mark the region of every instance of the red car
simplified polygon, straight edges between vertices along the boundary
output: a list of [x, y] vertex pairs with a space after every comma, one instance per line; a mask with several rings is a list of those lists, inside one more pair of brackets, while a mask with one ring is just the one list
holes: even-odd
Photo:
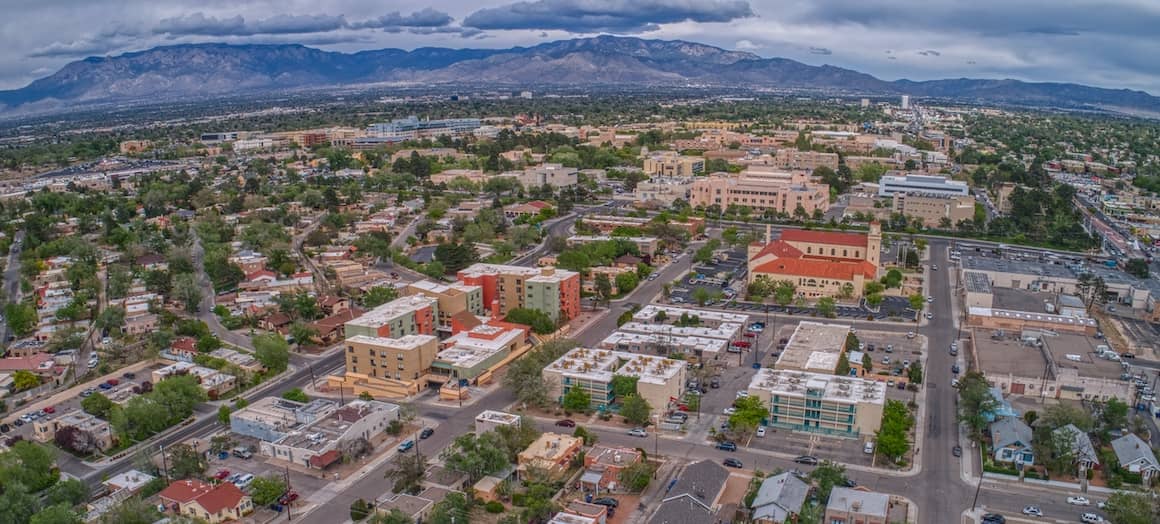
[[749, 348], [751, 344], [749, 342], [745, 341], [734, 341], [732, 344], [733, 346], [741, 348]]
[[51, 414], [55, 413], [55, 408], [52, 406], [48, 406], [42, 409], [45, 414]]
[[555, 426], [564, 427], [575, 427], [576, 423], [570, 419], [564, 419], [556, 422]]
[[220, 480], [224, 480], [230, 476], [231, 472], [228, 470], [223, 469], [218, 471], [214, 476], [215, 479]]
[[279, 499], [279, 503], [283, 505], [287, 505], [295, 501], [299, 498], [299, 494], [295, 491], [290, 491], [285, 494]]
[[754, 338], [757, 336], [756, 333], [751, 332], [747, 332], [743, 335], [747, 338]]
[[687, 405], [683, 404], [679, 404], [678, 406], [678, 410], [683, 412], [687, 412], [689, 409], [689, 407]]
[[115, 386], [119, 385], [119, 380], [114, 378], [110, 379], [105, 382], [111, 386]]

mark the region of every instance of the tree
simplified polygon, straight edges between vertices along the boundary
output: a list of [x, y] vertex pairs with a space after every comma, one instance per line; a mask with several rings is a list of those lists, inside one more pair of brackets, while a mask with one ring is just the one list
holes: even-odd
[[853, 297], [855, 289], [852, 283], [846, 283], [842, 285], [839, 294], [839, 298], [847, 300]]
[[289, 331], [290, 336], [294, 339], [296, 343], [300, 348], [305, 344], [310, 342], [314, 337], [318, 336], [318, 330], [300, 321], [297, 321], [291, 324]]
[[864, 373], [868, 374], [872, 371], [873, 365], [873, 360], [869, 353], [863, 353], [862, 360], [862, 366]]
[[704, 306], [712, 297], [711, 292], [707, 289], [703, 287], [697, 287], [692, 291], [691, 298], [700, 306]]
[[533, 332], [537, 334], [548, 334], [556, 331], [556, 324], [547, 313], [537, 309], [519, 308], [515, 308], [510, 310], [505, 318], [506, 321], [530, 326]]
[[642, 492], [648, 485], [651, 481], [654, 469], [647, 461], [642, 461], [632, 464], [622, 469], [618, 475], [618, 479], [624, 489], [636, 493]]
[[908, 250], [905, 256], [905, 265], [911, 268], [918, 267], [920, 263], [919, 255], [915, 250], [911, 249], [912, 250]]
[[882, 281], [886, 288], [898, 288], [902, 286], [903, 276], [902, 272], [897, 269], [890, 269], [883, 278]]
[[922, 384], [923, 380], [923, 371], [920, 362], [916, 361], [911, 363], [907, 372], [910, 383], [915, 384]]
[[48, 506], [35, 513], [28, 522], [31, 524], [82, 524], [84, 521], [77, 512], [72, 509], [72, 505], [62, 503]]
[[17, 391], [22, 391], [34, 388], [40, 385], [40, 377], [32, 372], [24, 370], [17, 370], [12, 374], [13, 388]]
[[884, 298], [881, 293], [874, 293], [866, 295], [864, 298], [867, 304], [872, 307], [877, 307], [883, 302]]
[[1076, 287], [1077, 293], [1082, 300], [1089, 311], [1095, 305], [1102, 305], [1107, 300], [1107, 287], [1106, 283], [1101, 277], [1097, 277], [1090, 273], [1085, 273], [1080, 275], [1077, 279]]
[[823, 503], [828, 503], [830, 493], [833, 487], [843, 485], [846, 481], [846, 469], [844, 465], [826, 460], [825, 460], [808, 474], [810, 479], [817, 484], [817, 493], [819, 500]]
[[899, 401], [893, 400], [888, 400], [885, 407], [882, 422], [876, 436], [876, 451], [889, 459], [896, 461], [909, 451], [910, 445], [907, 436], [908, 432], [913, 425], [913, 420], [906, 405]]
[[283, 477], [276, 475], [268, 475], [254, 478], [250, 487], [250, 495], [255, 505], [260, 506], [267, 506], [277, 501], [280, 497], [286, 493], [288, 487]]
[[161, 516], [156, 510], [154, 505], [145, 501], [142, 497], [133, 497], [126, 500], [101, 517], [101, 524], [151, 524], [157, 521]]
[[270, 333], [256, 335], [252, 337], [252, 343], [255, 350], [254, 355], [257, 360], [266, 368], [275, 373], [279, 373], [287, 368], [289, 361], [289, 346], [285, 339], [277, 334]]
[[54, 467], [55, 457], [48, 447], [22, 440], [17, 442], [6, 452], [0, 454], [0, 484], [9, 487], [13, 484], [20, 484], [33, 493], [46, 489], [58, 480], [60, 474]]
[[796, 286], [791, 282], [786, 280], [775, 282], [772, 292], [776, 303], [783, 307], [788, 305], [793, 301], [796, 291]]
[[646, 425], [649, 421], [652, 408], [647, 401], [643, 397], [634, 394], [624, 398], [621, 405], [620, 412], [627, 422], [640, 426]]
[[564, 395], [562, 401], [562, 406], [566, 411], [575, 412], [587, 412], [590, 407], [591, 400], [589, 393], [578, 387], [571, 387]]
[[352, 520], [357, 522], [367, 518], [374, 509], [374, 505], [360, 498], [351, 503], [349, 514]]
[[67, 478], [59, 481], [48, 489], [46, 496], [48, 504], [52, 505], [57, 504], [66, 504], [71, 507], [88, 501], [90, 494], [87, 484], [77, 479]]
[[170, 477], [176, 480], [199, 477], [206, 471], [208, 464], [203, 454], [186, 444], [177, 444], [169, 447], [165, 450], [168, 454], [168, 458], [167, 462], [169, 469], [168, 473]]
[[414, 519], [413, 518], [397, 508], [391, 508], [390, 512], [386, 513], [379, 512], [372, 516], [368, 523], [371, 524], [414, 524]]
[[217, 418], [221, 424], [225, 425], [229, 425], [231, 417], [232, 411], [229, 405], [221, 405], [218, 410]]
[[639, 377], [623, 375], [614, 375], [610, 383], [614, 395], [618, 398], [625, 398], [637, 394], [637, 385]]
[[920, 311], [923, 309], [925, 302], [925, 298], [920, 294], [916, 293], [908, 296], [908, 301], [910, 308], [916, 311]]
[[10, 303], [6, 304], [4, 309], [6, 321], [9, 327], [17, 336], [22, 337], [31, 334], [36, 328], [38, 321], [38, 315], [36, 307], [29, 303], [26, 302], [22, 303]]
[[173, 290], [174, 298], [182, 303], [186, 311], [192, 313], [198, 312], [200, 303], [202, 298], [201, 290], [193, 274], [181, 274], [174, 277], [174, 288]]
[[29, 492], [29, 488], [21, 484], [6, 484], [4, 491], [0, 498], [0, 515], [4, 515], [4, 521], [16, 523], [30, 522], [32, 517], [36, 512], [39, 506], [37, 498]]
[[973, 439], [980, 440], [988, 422], [988, 414], [993, 413], [997, 406], [997, 402], [990, 392], [990, 387], [982, 374], [976, 371], [969, 371], [959, 382], [959, 410], [958, 417], [961, 422], [967, 425]]
[[401, 454], [396, 455], [394, 461], [394, 467], [386, 471], [385, 478], [395, 481], [392, 488], [392, 493], [405, 493], [414, 495], [421, 491], [421, 482], [425, 476], [428, 466], [427, 457], [419, 453], [411, 454]]
[[496, 432], [486, 432], [480, 435], [469, 433], [459, 436], [446, 448], [441, 453], [445, 466], [451, 469], [468, 475], [469, 481], [473, 483], [485, 476], [501, 470], [509, 466], [510, 462], [508, 455]]
[[1112, 397], [1104, 405], [1100, 415], [1100, 418], [1104, 428], [1109, 430], [1122, 428], [1127, 425], [1127, 418], [1129, 410], [1129, 406], [1118, 398]]
[[96, 320], [96, 324], [98, 328], [114, 331], [119, 330], [124, 324], [126, 311], [122, 306], [109, 306], [100, 312]]
[[836, 304], [834, 298], [830, 297], [822, 297], [817, 301], [816, 307], [818, 314], [827, 318], [835, 318], [836, 314]]
[[363, 306], [367, 308], [373, 308], [394, 300], [399, 297], [398, 291], [394, 287], [374, 286], [364, 294], [361, 300]]
[[616, 276], [615, 280], [618, 291], [621, 295], [625, 295], [635, 289], [639, 282], [639, 278], [635, 272], [625, 272], [627, 273], [622, 273]]
[[729, 423], [730, 427], [739, 432], [744, 433], [755, 430], [769, 415], [769, 411], [767, 407], [761, 399], [755, 396], [751, 396], [738, 399], [734, 402], [735, 411], [729, 418]]
[[1145, 259], [1137, 258], [1133, 258], [1127, 262], [1124, 269], [1128, 273], [1140, 279], [1145, 279], [1149, 277], [1149, 267], [1148, 263]]
[[75, 426], [65, 426], [59, 428], [54, 435], [54, 443], [62, 449], [81, 455], [87, 455], [98, 450], [97, 441], [94, 435], [90, 432]]
[[607, 274], [603, 273], [598, 273], [595, 277], [594, 282], [594, 286], [598, 298], [602, 300], [606, 300], [610, 298], [612, 294], [612, 283]]
[[1151, 524], [1160, 521], [1160, 507], [1155, 502], [1152, 495], [1148, 493], [1138, 493], [1118, 491], [1112, 494], [1108, 499], [1104, 510], [1108, 517], [1108, 521], [1120, 524]]
[[851, 368], [847, 352], [842, 352], [839, 356], [838, 363], [835, 370], [834, 374], [838, 376], [849, 376], [850, 374]]
[[309, 402], [309, 397], [299, 388], [294, 388], [287, 391], [282, 394], [282, 398], [298, 402], [305, 403]]

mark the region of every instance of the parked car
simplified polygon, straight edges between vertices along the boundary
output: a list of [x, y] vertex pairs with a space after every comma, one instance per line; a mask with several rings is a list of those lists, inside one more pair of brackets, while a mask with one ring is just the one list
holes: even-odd
[[728, 441], [717, 443], [716, 448], [721, 450], [733, 452], [737, 450], [737, 446], [734, 442]]
[[710, 387], [714, 389], [716, 389], [720, 388], [720, 377], [715, 376], [710, 379]]
[[214, 474], [214, 478], [218, 480], [225, 480], [231, 476], [231, 471], [223, 469]]
[[735, 397], [736, 399], [747, 398], [749, 395], [748, 391], [742, 390], [737, 392]]
[[619, 503], [617, 499], [610, 497], [603, 497], [601, 498], [597, 498], [592, 501], [593, 504], [602, 505], [607, 507], [614, 508], [618, 507]]
[[434, 430], [433, 429], [428, 427], [429, 428], [424, 428], [420, 433], [419, 437], [421, 438], [419, 439], [426, 439], [433, 435], [434, 434]]
[[132, 380], [136, 378], [136, 374], [132, 372], [127, 372], [122, 375], [123, 378], [130, 380]]
[[956, 374], [960, 373], [960, 368], [957, 363], [953, 364], [951, 369], [952, 373], [958, 375]]
[[648, 435], [646, 431], [642, 428], [633, 428], [628, 431], [628, 435], [639, 437], [647, 437]]
[[295, 491], [290, 491], [279, 498], [279, 503], [283, 505], [287, 505], [295, 501], [299, 498], [299, 494]]
[[1039, 507], [1035, 506], [1027, 506], [1023, 508], [1022, 512], [1024, 515], [1031, 516], [1039, 517], [1043, 516], [1042, 512]]
[[909, 339], [914, 339], [916, 336], [915, 332], [911, 331], [909, 331], [908, 333], [907, 331], [906, 337]]
[[864, 445], [863, 450], [864, 454], [873, 454], [875, 447], [875, 441], [867, 441]]
[[1085, 497], [1081, 496], [1069, 496], [1066, 500], [1068, 504], [1083, 506], [1087, 506], [1090, 505], [1090, 500]]
[[110, 385], [111, 386], [115, 386], [119, 385], [120, 381], [117, 378], [107, 379], [106, 383]]
[[55, 413], [55, 407], [53, 406], [48, 406], [42, 409], [45, 414], [51, 414]]
[[111, 390], [113, 386], [111, 384], [107, 383], [101, 383], [98, 387], [99, 387], [99, 389], [107, 391], [107, 390]]
[[804, 456], [799, 456], [794, 459], [795, 463], [807, 465], [817, 465], [819, 462], [817, 458], [813, 456], [807, 455], [802, 455]]
[[1080, 514], [1080, 520], [1085, 523], [1096, 524], [1100, 524], [1106, 522], [1103, 518], [1097, 514], [1088, 512]]
[[414, 440], [408, 439], [398, 446], [398, 452], [404, 452], [408, 451], [413, 448], [415, 444]]
[[726, 407], [723, 411], [725, 415], [732, 415], [736, 413], [736, 408], [730, 407]]
[[743, 463], [738, 459], [729, 457], [723, 460], [723, 464], [728, 467], [739, 468], [744, 468]]
[[232, 449], [232, 454], [236, 457], [244, 459], [248, 459], [252, 458], [253, 454], [248, 448], [244, 447], [236, 447]]
[[576, 423], [570, 419], [563, 419], [556, 422], [555, 425], [561, 427], [575, 427]]
[[981, 519], [982, 524], [1005, 524], [1006, 522], [1005, 517], [999, 514], [985, 514]]
[[759, 437], [764, 437], [766, 434], [766, 427], [764, 426], [759, 426], [756, 431], [756, 436]]
[[955, 445], [952, 449], [952, 453], [954, 457], [961, 457], [962, 453], [962, 449], [960, 445]]

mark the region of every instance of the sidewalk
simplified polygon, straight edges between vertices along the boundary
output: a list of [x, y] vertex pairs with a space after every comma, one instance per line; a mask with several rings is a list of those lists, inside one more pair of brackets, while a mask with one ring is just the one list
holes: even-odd
[[85, 389], [94, 388], [111, 378], [120, 378], [123, 373], [140, 371], [157, 363], [157, 359], [151, 359], [133, 364], [87, 382], [78, 384], [53, 394], [47, 398], [43, 398], [18, 406], [8, 406], [11, 410], [8, 416], [0, 419], [1, 422], [10, 423], [20, 416], [17, 412], [39, 411], [48, 406], [54, 406], [78, 397]]

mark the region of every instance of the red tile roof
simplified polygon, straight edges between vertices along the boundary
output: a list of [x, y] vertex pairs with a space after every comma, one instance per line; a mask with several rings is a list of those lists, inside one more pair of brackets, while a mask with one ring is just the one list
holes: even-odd
[[780, 238], [784, 241], [817, 243], [863, 247], [867, 246], [867, 235], [859, 233], [853, 233], [792, 229], [783, 229]]
[[189, 352], [196, 352], [196, 340], [191, 337], [183, 336], [175, 339], [171, 344], [171, 348], [176, 351]]
[[779, 258], [801, 258], [804, 254], [792, 245], [782, 240], [776, 240], [767, 245], [753, 257], [755, 259], [770, 254], [772, 254]]
[[195, 499], [196, 503], [212, 515], [215, 515], [226, 509], [233, 509], [238, 507], [246, 496], [246, 494], [234, 484], [229, 482], [222, 482], [208, 492], [202, 494]]
[[193, 479], [174, 481], [159, 493], [160, 498], [182, 504], [190, 502], [207, 493], [211, 490], [212, 486], [199, 480]]
[[853, 280], [854, 275], [860, 272], [867, 278], [874, 278], [876, 271], [873, 265], [867, 262], [838, 262], [814, 259], [787, 258], [774, 260], [752, 269], [754, 274], [770, 274], [832, 279], [837, 280]]
[[34, 371], [51, 368], [48, 366], [43, 366], [45, 363], [53, 361], [53, 356], [47, 353], [36, 353], [25, 357], [12, 357], [0, 359], [0, 371], [15, 371], [19, 370]]
[[266, 278], [275, 279], [277, 278], [276, 274], [269, 270], [258, 270], [245, 275], [246, 281], [252, 281], [258, 278], [264, 277]]

